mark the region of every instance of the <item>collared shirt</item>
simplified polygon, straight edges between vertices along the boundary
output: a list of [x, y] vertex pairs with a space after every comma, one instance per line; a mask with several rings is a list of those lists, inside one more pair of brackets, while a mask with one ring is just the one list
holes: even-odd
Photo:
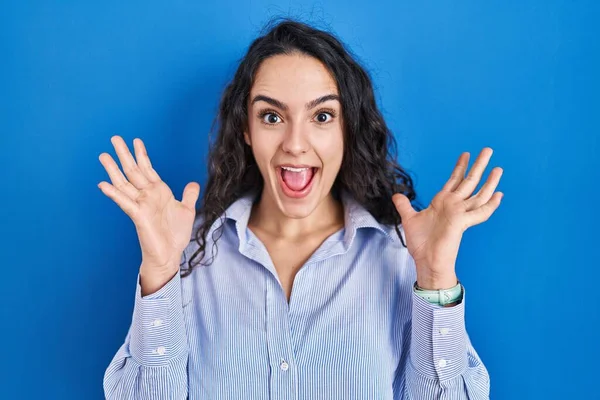
[[[107, 399], [254, 399], [292, 400], [325, 399], [489, 399], [489, 374], [472, 345], [465, 326], [464, 313], [466, 290], [460, 304], [448, 307], [431, 304], [414, 293], [416, 270], [414, 261], [399, 239], [393, 226], [380, 224], [366, 209], [343, 191], [341, 197], [344, 210], [344, 227], [326, 239], [295, 275], [289, 304], [266, 248], [247, 226], [254, 198], [251, 194], [239, 198], [226, 210], [222, 224], [217, 220], [207, 236], [206, 254], [211, 255], [213, 231], [217, 225], [222, 230], [212, 264], [195, 266], [190, 276], [182, 278], [177, 273], [163, 288], [142, 298], [138, 277], [132, 321], [126, 337], [105, 372], [104, 389]], [[186, 261], [198, 247], [193, 240], [181, 256]]]

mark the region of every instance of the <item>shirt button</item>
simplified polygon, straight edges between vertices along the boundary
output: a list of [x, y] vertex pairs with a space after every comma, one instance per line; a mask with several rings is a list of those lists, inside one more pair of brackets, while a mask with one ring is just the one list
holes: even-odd
[[445, 335], [448, 334], [449, 330], [449, 328], [441, 328], [439, 331], [441, 335]]
[[152, 322], [152, 326], [155, 327], [161, 326], [163, 322], [161, 319], [156, 319]]
[[438, 366], [441, 367], [445, 367], [447, 365], [447, 361], [444, 359], [440, 359], [438, 363]]
[[166, 351], [166, 348], [163, 346], [161, 346], [157, 348], [156, 351], [159, 355], [164, 355]]
[[280, 369], [283, 371], [287, 371], [289, 367], [288, 363], [284, 360], [282, 360], [282, 362], [280, 364]]

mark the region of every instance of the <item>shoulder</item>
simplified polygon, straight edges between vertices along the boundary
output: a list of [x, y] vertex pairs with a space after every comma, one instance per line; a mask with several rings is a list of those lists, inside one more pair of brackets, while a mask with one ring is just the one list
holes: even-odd
[[395, 225], [383, 224], [379, 224], [381, 230], [385, 232], [385, 236], [382, 231], [379, 236], [377, 234], [380, 250], [382, 265], [391, 271], [388, 271], [394, 275], [398, 275], [410, 282], [416, 278], [416, 270], [414, 260], [406, 246], [406, 238], [404, 229], [402, 224], [398, 225], [398, 230]]
[[[184, 269], [188, 267], [188, 262], [193, 255], [200, 249], [200, 244], [202, 241], [202, 237], [204, 234], [204, 249], [210, 249], [214, 241], [217, 240], [220, 235], [216, 230], [221, 230], [223, 225], [227, 220], [221, 216], [212, 223], [208, 231], [204, 232], [206, 219], [203, 214], [197, 213], [194, 220], [190, 237], [189, 242], [183, 252], [181, 260], [181, 265]], [[194, 266], [199, 261], [194, 257]]]
[[208, 230], [204, 233], [205, 217], [199, 213], [195, 217], [193, 224], [189, 242], [183, 251], [180, 262], [180, 272], [182, 274], [182, 298], [184, 307], [190, 304], [196, 294], [199, 280], [206, 274], [207, 270], [202, 269], [211, 265], [211, 259], [215, 254], [214, 244], [219, 241], [221, 233], [215, 232], [227, 221], [222, 216], [213, 222]]

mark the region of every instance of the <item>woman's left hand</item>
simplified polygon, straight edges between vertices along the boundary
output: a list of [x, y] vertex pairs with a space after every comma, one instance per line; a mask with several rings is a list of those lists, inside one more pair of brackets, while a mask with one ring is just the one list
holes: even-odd
[[433, 290], [450, 288], [457, 284], [455, 265], [463, 232], [470, 227], [486, 221], [498, 207], [503, 196], [502, 192], [494, 192], [498, 184], [503, 171], [500, 167], [493, 168], [486, 182], [475, 195], [471, 196], [478, 184], [493, 152], [492, 148], [486, 147], [481, 152], [467, 176], [465, 176], [470, 154], [466, 152], [461, 154], [449, 179], [442, 189], [433, 199], [429, 207], [419, 212], [414, 210], [408, 198], [400, 193], [393, 194], [392, 200], [401, 217], [406, 237], [406, 244], [409, 252], [415, 261], [417, 272], [417, 285], [422, 288]]

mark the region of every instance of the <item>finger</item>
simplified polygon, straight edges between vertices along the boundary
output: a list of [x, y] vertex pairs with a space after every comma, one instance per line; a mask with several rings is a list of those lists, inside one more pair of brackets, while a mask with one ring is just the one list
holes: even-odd
[[497, 192], [492, 195], [489, 201], [480, 207], [473, 210], [469, 211], [464, 215], [466, 215], [467, 225], [470, 227], [481, 223], [488, 220], [489, 218], [498, 207], [504, 194], [501, 192]]
[[402, 222], [405, 223], [413, 217], [417, 213], [412, 206], [409, 199], [404, 194], [397, 193], [392, 196], [392, 201], [401, 217]]
[[125, 177], [122, 173], [120, 169], [110, 154], [103, 153], [98, 157], [102, 165], [103, 165], [109, 176], [113, 185], [120, 191], [126, 195], [131, 199], [135, 201], [138, 197], [139, 193], [138, 189], [133, 186]]
[[479, 155], [468, 174], [465, 178], [456, 189], [455, 193], [459, 194], [461, 198], [465, 199], [471, 195], [479, 182], [493, 152], [492, 148], [486, 147], [481, 151]]
[[102, 181], [98, 185], [101, 191], [110, 198], [135, 222], [136, 215], [138, 214], [139, 208], [136, 202], [107, 182]]
[[499, 167], [495, 167], [491, 172], [485, 184], [481, 188], [476, 195], [466, 200], [465, 201], [467, 211], [472, 210], [481, 206], [489, 201], [499, 183], [501, 177], [503, 173], [503, 169]]
[[136, 188], [141, 189], [148, 185], [149, 182], [147, 178], [143, 175], [124, 140], [120, 136], [116, 135], [111, 138], [111, 139], [116, 151], [124, 172], [128, 179]]
[[135, 156], [139, 167], [142, 172], [150, 182], [160, 182], [161, 179], [157, 172], [153, 168], [150, 159], [149, 159], [145, 145], [141, 139], [135, 138], [133, 143], [134, 143]]
[[194, 182], [189, 182], [186, 186], [183, 193], [182, 202], [188, 209], [195, 210], [196, 203], [199, 196], [200, 189], [200, 185]]
[[442, 189], [442, 191], [454, 191], [459, 184], [463, 181], [470, 157], [470, 153], [464, 152], [460, 156], [450, 177]]

